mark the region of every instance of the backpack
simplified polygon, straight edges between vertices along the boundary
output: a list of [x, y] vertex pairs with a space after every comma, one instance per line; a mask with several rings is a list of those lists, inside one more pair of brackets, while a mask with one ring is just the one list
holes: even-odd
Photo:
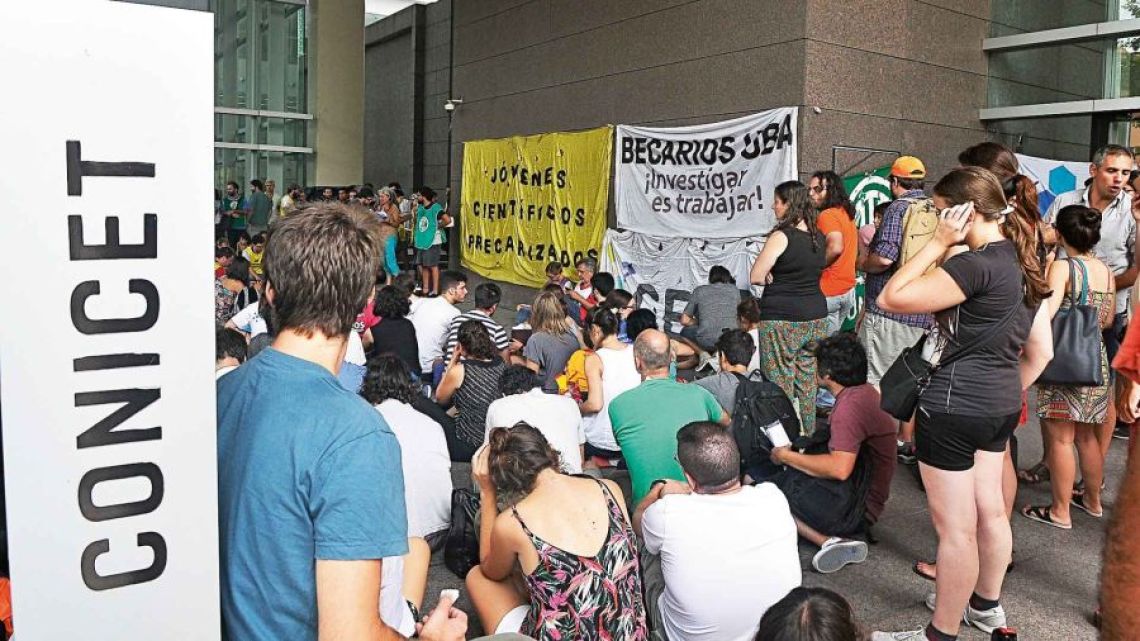
[[749, 378], [735, 373], [738, 383], [733, 404], [731, 428], [740, 451], [742, 470], [750, 473], [755, 481], [763, 481], [779, 472], [779, 468], [770, 461], [769, 455], [773, 445], [763, 429], [777, 422], [781, 424], [790, 442], [795, 442], [800, 434], [800, 422], [793, 405], [780, 387], [766, 378], [758, 369]]
[[[918, 253], [929, 241], [933, 236], [939, 222], [938, 210], [934, 206], [931, 198], [922, 198], [913, 200], [907, 198], [908, 206], [902, 218], [902, 234], [898, 264], [900, 266], [906, 263]], [[933, 263], [927, 271], [934, 269]]]

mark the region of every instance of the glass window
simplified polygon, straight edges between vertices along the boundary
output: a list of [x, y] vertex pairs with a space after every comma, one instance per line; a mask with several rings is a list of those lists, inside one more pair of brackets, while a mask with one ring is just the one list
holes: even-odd
[[1040, 118], [990, 121], [986, 123], [987, 130], [998, 135], [997, 140], [1020, 153], [1035, 156], [1062, 160], [1087, 161], [1089, 157], [1093, 125], [1093, 115], [1083, 115], [1047, 117]]
[[991, 36], [996, 37], [1028, 32], [1140, 17], [1140, 3], [1135, 0], [991, 0]]
[[238, 183], [243, 193], [249, 192], [249, 181], [256, 177], [266, 180], [274, 180], [276, 185], [275, 195], [280, 198], [291, 183], [307, 186], [308, 164], [312, 156], [308, 154], [289, 152], [279, 152], [239, 149], [215, 148], [215, 185], [224, 186], [226, 182], [232, 180]]
[[992, 107], [1140, 96], [1140, 36], [990, 53], [989, 60], [988, 105]]

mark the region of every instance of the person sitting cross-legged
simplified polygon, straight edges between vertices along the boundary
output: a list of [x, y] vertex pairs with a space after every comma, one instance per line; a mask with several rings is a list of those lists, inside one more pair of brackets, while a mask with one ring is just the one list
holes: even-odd
[[[856, 531], [837, 531], [839, 515], [850, 512], [853, 502], [863, 502], [863, 520], [868, 528], [878, 520], [889, 496], [891, 480], [895, 469], [895, 421], [881, 409], [879, 392], [866, 382], [868, 369], [866, 351], [853, 334], [841, 333], [822, 340], [815, 349], [820, 384], [835, 395], [836, 401], [830, 419], [830, 433], [825, 454], [798, 453], [789, 447], [774, 448], [771, 455], [772, 462], [790, 467], [776, 482], [787, 491], [800, 536], [822, 547], [812, 560], [813, 567], [820, 573], [835, 572], [849, 563], [859, 563], [867, 558], [867, 543], [843, 538], [854, 535]], [[815, 500], [823, 492], [789, 491], [787, 481], [795, 481], [800, 488], [818, 483], [843, 483], [841, 495], [846, 494], [848, 503], [841, 505]], [[861, 451], [865, 451], [872, 469], [865, 493], [860, 492], [851, 478]], [[829, 488], [827, 496], [834, 496], [833, 488]]]
[[686, 481], [658, 480], [634, 512], [633, 523], [643, 542], [642, 562], [647, 608], [655, 641], [751, 641], [766, 610], [802, 582], [794, 523], [788, 503], [777, 487], [769, 483], [743, 487], [740, 481], [740, 454], [730, 429], [709, 421], [694, 421], [681, 428], [676, 435], [676, 453]]

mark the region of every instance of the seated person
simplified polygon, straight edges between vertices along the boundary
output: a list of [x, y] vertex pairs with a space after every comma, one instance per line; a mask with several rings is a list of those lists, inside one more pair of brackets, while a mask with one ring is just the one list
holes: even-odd
[[821, 641], [860, 641], [865, 638], [855, 620], [851, 606], [842, 596], [828, 589], [797, 587], [768, 609], [761, 619], [754, 641], [799, 641], [805, 639], [817, 639]]
[[604, 307], [613, 311], [618, 317], [620, 321], [619, 332], [619, 339], [628, 344], [632, 344], [632, 339], [628, 337], [627, 328], [627, 319], [629, 315], [636, 307], [633, 295], [623, 289], [613, 289], [606, 297], [604, 302], [598, 305]]
[[[670, 376], [675, 378], [677, 369], [693, 369], [699, 365], [699, 349], [694, 343], [682, 337], [670, 336], [670, 342], [674, 357], [674, 362], [670, 369]], [[648, 329], [658, 329], [656, 317], [653, 311], [648, 309], [638, 309], [630, 313], [626, 321], [628, 340], [632, 343], [640, 333]]]
[[432, 550], [424, 539], [417, 537], [409, 537], [408, 542], [409, 552], [402, 557], [387, 557], [382, 560], [379, 612], [382, 621], [405, 637], [412, 638], [416, 633], [415, 624], [421, 620], [420, 610], [426, 588]]
[[400, 446], [409, 537], [422, 537], [436, 549], [442, 544], [449, 528], [452, 490], [451, 463], [443, 428], [428, 416], [416, 410], [412, 405], [417, 397], [422, 397], [418, 383], [414, 382], [403, 360], [394, 353], [382, 353], [369, 357], [366, 376], [361, 394], [381, 415], [393, 431]]
[[685, 425], [694, 421], [710, 421], [728, 425], [730, 419], [711, 394], [699, 387], [678, 382], [669, 378], [669, 366], [671, 359], [670, 341], [663, 332], [651, 329], [640, 333], [632, 348], [635, 367], [642, 380], [639, 385], [616, 396], [609, 405], [608, 413], [613, 432], [630, 473], [635, 501], [639, 501], [645, 496], [653, 480], [665, 478], [680, 480], [685, 478], [676, 458], [676, 434]]
[[592, 311], [599, 301], [595, 296], [591, 282], [597, 268], [597, 259], [590, 257], [584, 257], [576, 263], [576, 271], [580, 281], [567, 292], [568, 298], [567, 304], [569, 313], [580, 326], [584, 327], [588, 312]]
[[759, 344], [759, 336], [760, 312], [756, 298], [748, 296], [737, 305], [737, 318], [738, 328], [746, 333], [752, 338], [756, 348], [748, 365], [748, 371], [752, 372], [760, 369]]
[[[820, 384], [833, 393], [836, 399], [830, 420], [830, 435], [827, 454], [799, 453], [787, 447], [773, 449], [771, 458], [774, 463], [785, 465], [800, 474], [822, 480], [847, 482], [855, 468], [860, 451], [865, 449], [871, 468], [869, 487], [864, 498], [851, 497], [865, 502], [863, 513], [867, 527], [878, 521], [888, 498], [896, 461], [895, 457], [897, 422], [880, 408], [879, 392], [867, 382], [867, 358], [865, 350], [853, 333], [840, 333], [820, 341], [815, 350]], [[844, 506], [815, 504], [807, 499], [811, 493], [801, 494], [803, 505], [793, 499], [791, 505], [800, 535], [821, 548], [813, 559], [813, 567], [820, 573], [835, 572], [849, 563], [861, 563], [868, 554], [866, 542], [844, 538], [857, 533], [830, 531], [827, 525], [836, 513], [844, 511]]]
[[216, 330], [216, 379], [234, 370], [248, 359], [248, 347], [245, 336], [240, 332], [232, 328], [224, 327]]
[[709, 271], [708, 284], [698, 286], [692, 292], [688, 303], [680, 319], [682, 326], [681, 335], [697, 344], [700, 348], [708, 352], [714, 351], [716, 343], [723, 331], [737, 326], [736, 308], [740, 300], [740, 293], [729, 270], [721, 265], [715, 265]]
[[694, 383], [712, 393], [724, 411], [731, 414], [734, 408], [736, 391], [741, 377], [747, 378], [749, 374], [747, 367], [756, 350], [754, 342], [750, 335], [738, 329], [725, 331], [716, 342], [715, 348], [719, 356], [719, 370], [717, 374], [700, 379]]
[[[510, 428], [495, 428], [473, 462], [473, 477], [479, 487], [481, 500], [480, 563], [468, 573], [465, 585], [487, 633], [520, 632], [539, 641], [575, 640], [644, 639], [648, 637], [635, 537], [627, 516], [623, 494], [615, 482], [570, 476], [559, 472], [560, 458], [539, 430], [524, 423]], [[511, 577], [520, 569], [525, 583], [525, 593]], [[506, 512], [498, 513], [499, 503], [510, 506]]]
[[597, 306], [601, 306], [605, 302], [608, 295], [615, 289], [616, 285], [613, 275], [607, 272], [597, 272], [591, 277], [590, 281], [593, 293]]
[[478, 448], [484, 443], [487, 407], [499, 396], [499, 381], [506, 367], [496, 347], [484, 326], [479, 320], [467, 320], [458, 327], [458, 340], [449, 365], [436, 392], [437, 402], [443, 407], [452, 406], [456, 414], [453, 432], [445, 433], [452, 462], [469, 462]]
[[634, 512], [634, 530], [641, 535], [644, 547], [642, 556], [647, 610], [658, 636], [673, 641], [750, 641], [765, 610], [801, 583], [795, 524], [784, 495], [771, 483], [742, 487], [740, 480], [740, 454], [729, 428], [710, 422], [699, 421], [687, 424], [676, 434], [676, 451], [686, 482], [667, 480], [657, 481]]
[[491, 403], [486, 412], [486, 431], [488, 435], [495, 427], [511, 427], [521, 422], [527, 423], [542, 432], [550, 444], [561, 456], [561, 471], [571, 474], [582, 473], [583, 447], [585, 440], [582, 417], [575, 402], [571, 398], [543, 392], [540, 378], [526, 366], [514, 365], [507, 368], [500, 379], [498, 390], [501, 397]]

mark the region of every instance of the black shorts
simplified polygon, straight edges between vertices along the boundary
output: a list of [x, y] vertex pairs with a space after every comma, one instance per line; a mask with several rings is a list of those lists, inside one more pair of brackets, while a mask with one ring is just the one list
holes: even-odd
[[948, 471], [963, 471], [971, 469], [974, 464], [974, 456], [977, 451], [1003, 452], [1019, 421], [1020, 412], [1000, 417], [975, 417], [929, 412], [921, 408], [917, 412], [915, 445], [918, 461], [935, 468]]
[[441, 245], [434, 245], [427, 249], [423, 249], [417, 250], [415, 257], [415, 264], [424, 267], [435, 267], [439, 265], [441, 257]]

